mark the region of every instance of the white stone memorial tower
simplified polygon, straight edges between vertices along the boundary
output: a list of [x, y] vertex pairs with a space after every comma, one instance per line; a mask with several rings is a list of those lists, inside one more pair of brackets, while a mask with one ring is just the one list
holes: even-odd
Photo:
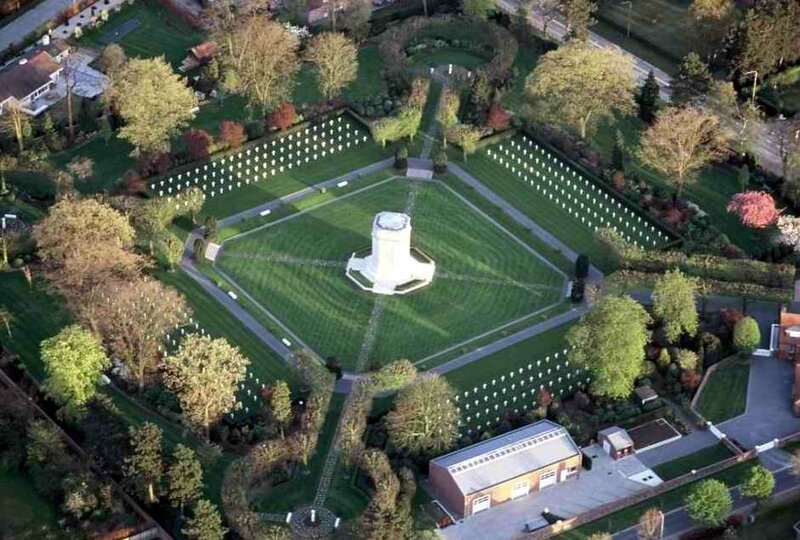
[[372, 230], [372, 245], [370, 254], [360, 258], [357, 253], [352, 254], [347, 264], [346, 274], [361, 288], [379, 294], [404, 294], [428, 285], [432, 280], [435, 270], [435, 262], [418, 250], [411, 247], [411, 219], [406, 213], [388, 212], [380, 212], [374, 218]]

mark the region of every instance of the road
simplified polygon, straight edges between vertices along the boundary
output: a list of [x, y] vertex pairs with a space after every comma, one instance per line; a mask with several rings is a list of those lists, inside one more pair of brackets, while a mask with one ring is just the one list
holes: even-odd
[[[757, 139], [753, 144], [753, 149], [756, 153], [763, 168], [768, 171], [779, 176], [783, 176], [782, 162], [780, 157], [779, 144], [781, 130], [786, 129], [785, 124], [775, 120], [761, 123], [756, 130], [758, 134]], [[612, 48], [625, 54], [632, 59], [636, 77], [640, 83], [644, 81], [652, 70], [659, 86], [661, 98], [667, 101], [671, 95], [671, 84], [672, 78], [669, 74], [614, 43], [590, 30], [588, 41], [593, 46], [599, 48]], [[566, 27], [562, 19], [559, 15], [547, 24], [547, 35], [558, 42], [564, 42], [567, 32]], [[519, 4], [518, 0], [495, 0], [496, 5], [503, 11], [511, 15], [515, 14]], [[530, 18], [531, 25], [540, 31], [544, 29], [544, 21], [540, 13], [533, 9]]]
[[56, 18], [59, 13], [71, 5], [72, 0], [44, 0], [4, 26], [0, 27], [0, 50], [5, 50], [11, 45], [17, 45], [25, 40], [26, 37], [50, 21]]
[[[665, 514], [664, 539], [678, 538], [683, 534], [697, 527], [697, 523], [692, 520], [684, 506], [666, 513]], [[775, 473], [776, 486], [773, 499], [785, 499], [796, 493], [800, 492], [800, 478], [792, 475], [789, 468]], [[730, 490], [733, 500], [733, 509], [734, 513], [750, 512], [754, 506], [752, 499], [745, 499], [739, 493], [738, 487]], [[634, 526], [613, 535], [614, 540], [639, 540], [638, 529]], [[786, 538], [793, 537], [788, 530]]]

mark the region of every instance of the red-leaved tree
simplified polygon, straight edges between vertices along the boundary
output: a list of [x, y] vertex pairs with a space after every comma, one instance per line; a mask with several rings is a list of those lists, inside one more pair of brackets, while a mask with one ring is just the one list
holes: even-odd
[[776, 223], [781, 212], [776, 208], [774, 198], [769, 194], [764, 192], [752, 191], [743, 192], [735, 194], [728, 203], [727, 211], [735, 213], [738, 215], [743, 225], [753, 228], [764, 228]]
[[293, 125], [296, 120], [296, 112], [292, 104], [288, 102], [282, 104], [268, 116], [267, 121], [268, 125], [282, 131]]
[[184, 134], [184, 139], [186, 146], [187, 152], [191, 158], [196, 160], [206, 158], [209, 154], [209, 150], [213, 141], [213, 137], [206, 131], [202, 129], [189, 129]]
[[240, 123], [228, 120], [223, 120], [220, 124], [219, 142], [224, 146], [228, 148], [238, 148], [246, 140], [246, 136], [244, 126]]
[[510, 115], [502, 106], [497, 103], [492, 103], [488, 111], [486, 123], [486, 127], [496, 131], [501, 131], [508, 128], [510, 123]]

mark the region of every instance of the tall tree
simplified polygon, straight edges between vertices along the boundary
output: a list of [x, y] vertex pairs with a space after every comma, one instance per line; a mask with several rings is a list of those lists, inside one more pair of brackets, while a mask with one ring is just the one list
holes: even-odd
[[199, 500], [202, 494], [203, 482], [203, 476], [202, 467], [195, 453], [191, 448], [180, 443], [175, 446], [172, 456], [172, 461], [167, 471], [167, 495], [173, 507], [180, 507], [182, 516], [185, 506]]
[[221, 44], [221, 58], [223, 70], [230, 69], [236, 74], [235, 83], [230, 90], [241, 91], [248, 95], [252, 104], [265, 112], [271, 111], [279, 105], [290, 100], [294, 86], [294, 77], [299, 67], [298, 49], [300, 44], [297, 35], [278, 22], [271, 20], [267, 14], [258, 14], [243, 19], [241, 23], [218, 32], [217, 42]]
[[735, 15], [735, 8], [733, 0], [694, 0], [689, 10], [694, 20], [692, 31], [696, 47], [704, 53], [708, 52], [720, 42], [730, 30], [730, 25]]
[[652, 321], [644, 308], [628, 296], [623, 297], [607, 296], [596, 303], [592, 310], [581, 318], [580, 322], [571, 328], [567, 335], [567, 340], [572, 348], [570, 359], [572, 363], [590, 371], [593, 379], [593, 393], [613, 399], [627, 398], [632, 391], [635, 379], [641, 375], [645, 356], [645, 347], [651, 335], [646, 326]]
[[306, 59], [314, 65], [318, 84], [320, 91], [325, 98], [329, 100], [337, 97], [346, 86], [356, 79], [358, 68], [358, 50], [352, 40], [340, 33], [325, 32], [315, 36], [308, 45], [305, 53]]
[[111, 43], [102, 49], [98, 62], [101, 70], [113, 79], [114, 75], [121, 69], [127, 60], [127, 57], [122, 47], [116, 43]]
[[679, 72], [672, 84], [672, 91], [671, 102], [677, 105], [692, 104], [697, 104], [703, 101], [708, 93], [712, 86], [713, 78], [706, 63], [701, 60], [697, 53], [691, 52], [684, 57], [679, 68]]
[[[368, 0], [349, 0], [344, 8], [339, 15], [339, 24], [342, 30], [356, 42], [361, 42], [369, 36], [370, 30], [370, 20], [372, 13], [372, 3]], [[423, 0], [423, 5], [426, 9], [426, 0]]]
[[482, 134], [480, 129], [470, 124], [459, 123], [450, 127], [445, 134], [446, 139], [455, 144], [461, 147], [464, 161], [467, 161], [467, 156], [475, 151]]
[[13, 103], [4, 106], [4, 113], [0, 118], [0, 131], [16, 138], [18, 151], [21, 155], [25, 149], [25, 140], [31, 135], [32, 130], [29, 118], [20, 105]]
[[617, 114], [632, 114], [635, 110], [635, 95], [637, 86], [631, 58], [616, 50], [594, 48], [578, 43], [560, 47], [543, 55], [533, 72], [526, 81], [526, 92], [533, 101], [534, 114], [538, 119], [566, 126], [576, 131], [584, 138], [605, 118], [610, 118]]
[[451, 385], [440, 375], [426, 375], [400, 390], [397, 396], [394, 409], [387, 415], [387, 427], [392, 445], [412, 454], [440, 454], [453, 446], [458, 436], [459, 413], [455, 405], [455, 394]]
[[101, 375], [111, 364], [100, 342], [88, 331], [77, 325], [72, 325], [63, 329], [54, 337], [44, 340], [41, 345], [41, 355], [47, 377], [43, 388], [48, 396], [60, 406], [59, 414], [71, 420], [78, 419], [84, 415], [86, 405], [96, 394]]
[[593, 0], [562, 0], [562, 9], [566, 19], [568, 35], [572, 38], [585, 42], [588, 37], [590, 27], [594, 25], [596, 21], [593, 14], [597, 11], [597, 3]]
[[138, 274], [144, 263], [142, 257], [131, 251], [136, 233], [124, 215], [109, 206], [94, 199], [77, 199], [65, 197], [52, 206], [47, 216], [33, 228], [33, 237], [38, 247], [38, 253], [44, 264], [45, 274], [52, 286], [67, 300], [71, 307], [83, 306], [92, 299], [97, 287], [113, 279], [128, 279]]
[[712, 479], [698, 482], [691, 490], [686, 499], [687, 510], [691, 518], [704, 525], [713, 526], [721, 524], [730, 512], [732, 505], [731, 496], [726, 485], [718, 480]]
[[178, 134], [194, 116], [198, 101], [192, 89], [188, 87], [185, 80], [173, 72], [171, 67], [162, 56], [157, 58], [133, 59], [126, 62], [118, 71], [108, 93], [111, 102], [126, 124], [119, 130], [119, 136], [132, 144], [138, 152], [153, 153], [167, 150], [170, 138]]
[[459, 123], [458, 112], [460, 105], [459, 93], [446, 87], [442, 91], [440, 99], [440, 104], [437, 111], [438, 115], [437, 119], [442, 127], [443, 147], [447, 148], [447, 133], [455, 126]]
[[710, 111], [692, 107], [678, 108], [670, 107], [660, 112], [655, 123], [647, 129], [642, 138], [639, 156], [643, 163], [667, 176], [670, 181], [676, 185], [680, 196], [687, 183], [693, 181], [697, 172], [709, 163], [727, 155], [729, 136], [720, 126], [720, 119]]
[[726, 82], [718, 81], [713, 84], [707, 100], [707, 106], [719, 116], [723, 125], [731, 126], [733, 133], [732, 144], [735, 150], [743, 155], [748, 152], [755, 153], [754, 146], [758, 141], [760, 136], [760, 122], [763, 118], [763, 113], [758, 106], [758, 104], [751, 101], [747, 103], [740, 103], [736, 90], [732, 82]]
[[232, 346], [223, 338], [212, 339], [211, 337], [191, 334], [185, 337], [178, 351], [165, 359], [165, 378], [168, 385], [176, 394], [180, 403], [183, 415], [188, 423], [202, 428], [208, 441], [210, 425], [235, 407], [238, 385], [244, 380], [249, 360], [242, 355], [237, 348]]
[[175, 290], [154, 279], [138, 276], [130, 280], [114, 280], [107, 283], [95, 297], [95, 301], [87, 305], [81, 312], [82, 318], [93, 323], [111, 352], [125, 367], [131, 378], [137, 382], [141, 390], [144, 386], [148, 376], [156, 370], [161, 359], [159, 353], [166, 334], [185, 321], [190, 310], [183, 296]]
[[279, 380], [274, 384], [270, 400], [270, 408], [273, 419], [279, 425], [282, 439], [284, 438], [284, 433], [285, 427], [292, 421], [292, 409], [291, 394], [289, 386], [285, 381]]
[[775, 0], [758, 2], [754, 8], [750, 9], [736, 32], [735, 41], [737, 51], [736, 66], [742, 75], [750, 71], [758, 71], [758, 77], [762, 80], [788, 62], [794, 62], [800, 55], [800, 33], [796, 32], [800, 24], [800, 2]]
[[664, 274], [657, 280], [652, 294], [654, 315], [663, 323], [668, 341], [675, 342], [683, 333], [694, 335], [698, 327], [698, 317], [696, 303], [697, 284], [695, 279], [684, 275], [679, 270], [675, 269]]
[[462, 12], [469, 17], [476, 20], [487, 20], [490, 14], [496, 10], [494, 2], [491, 0], [460, 0]]
[[228, 530], [223, 526], [221, 517], [216, 507], [209, 501], [203, 499], [198, 502], [194, 509], [193, 515], [187, 519], [186, 524], [182, 530], [183, 535], [189, 540], [223, 540]]
[[160, 427], [150, 422], [145, 422], [140, 427], [129, 427], [129, 440], [131, 451], [124, 461], [125, 476], [133, 483], [139, 493], [151, 504], [158, 501], [157, 490], [163, 476], [163, 433]]
[[660, 88], [656, 79], [653, 71], [648, 72], [648, 76], [637, 93], [636, 100], [639, 107], [639, 117], [648, 124], [652, 124], [656, 117], [659, 105]]

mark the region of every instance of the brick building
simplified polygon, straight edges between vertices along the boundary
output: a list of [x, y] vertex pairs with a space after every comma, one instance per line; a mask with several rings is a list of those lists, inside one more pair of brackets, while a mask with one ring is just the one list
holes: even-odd
[[564, 427], [547, 420], [543, 420], [432, 460], [429, 465], [429, 478], [431, 487], [443, 505], [457, 518], [464, 518], [507, 501], [523, 497], [547, 487], [578, 476], [583, 455]]

